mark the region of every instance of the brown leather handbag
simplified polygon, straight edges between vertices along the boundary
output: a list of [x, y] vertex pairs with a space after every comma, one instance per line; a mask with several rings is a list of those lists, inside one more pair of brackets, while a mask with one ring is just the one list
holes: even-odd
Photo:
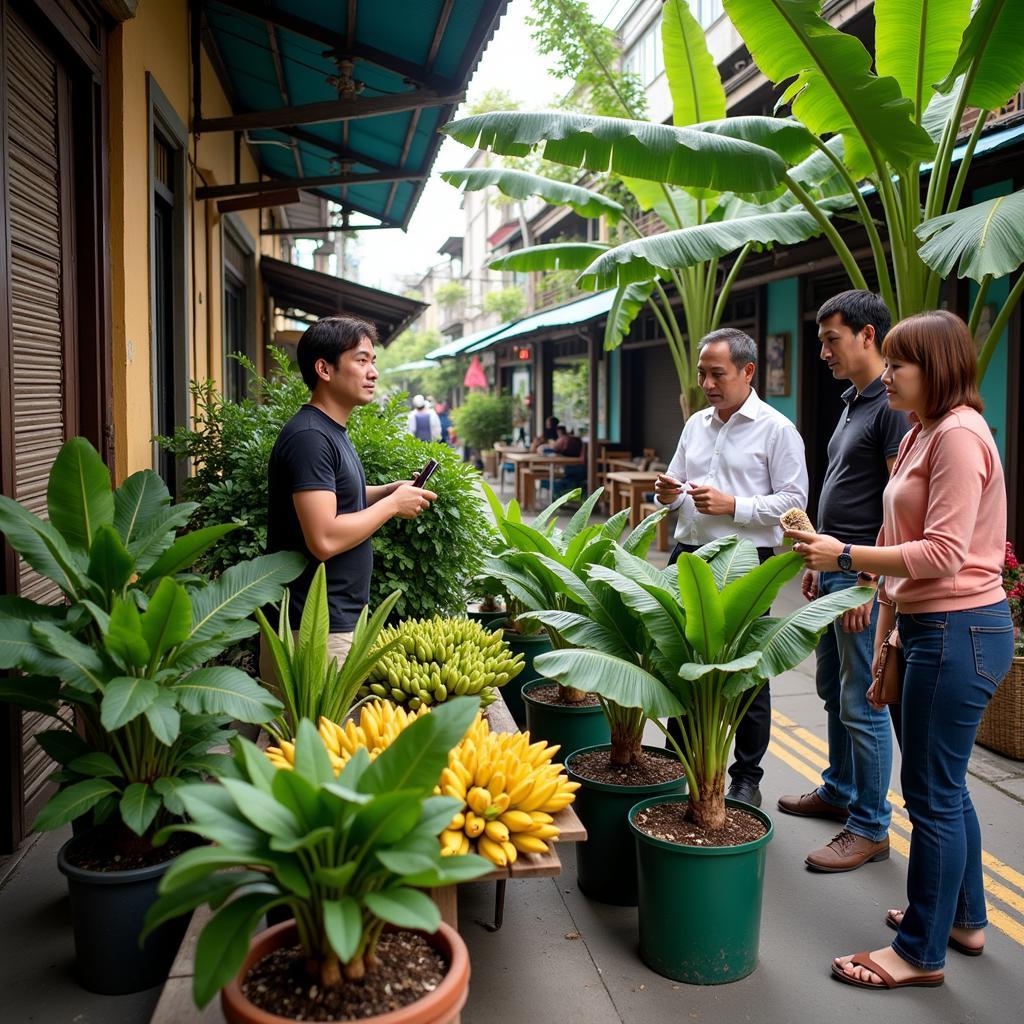
[[902, 682], [902, 670], [898, 629], [893, 628], [883, 642], [879, 652], [878, 663], [874, 680], [874, 703], [882, 705], [899, 704], [901, 700]]

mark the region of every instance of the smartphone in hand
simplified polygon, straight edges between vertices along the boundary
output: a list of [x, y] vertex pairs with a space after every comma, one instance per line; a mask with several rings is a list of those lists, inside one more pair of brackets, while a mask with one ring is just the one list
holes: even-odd
[[430, 459], [413, 481], [413, 486], [419, 488], [423, 488], [438, 467], [439, 463], [435, 459]]

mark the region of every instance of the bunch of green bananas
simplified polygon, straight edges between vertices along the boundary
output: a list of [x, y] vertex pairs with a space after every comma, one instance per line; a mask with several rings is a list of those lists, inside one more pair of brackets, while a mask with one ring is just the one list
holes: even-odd
[[359, 699], [371, 695], [391, 700], [412, 710], [446, 701], [450, 696], [480, 695], [482, 707], [496, 700], [495, 689], [505, 684], [523, 669], [523, 654], [513, 656], [499, 633], [487, 631], [476, 621], [461, 618], [451, 619], [435, 616], [430, 619], [409, 619], [394, 627], [383, 629], [377, 643], [384, 646], [397, 638], [400, 644], [377, 662], [356, 695]]

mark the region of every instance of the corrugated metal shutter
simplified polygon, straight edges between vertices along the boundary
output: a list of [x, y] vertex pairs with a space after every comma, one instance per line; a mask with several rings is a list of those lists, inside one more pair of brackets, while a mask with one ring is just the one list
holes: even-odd
[[[59, 73], [56, 60], [20, 18], [5, 6], [5, 102], [8, 194], [6, 198], [11, 241], [10, 278], [10, 314], [14, 436], [15, 499], [36, 515], [46, 516], [46, 489], [49, 470], [66, 436], [65, 347], [66, 343], [64, 259], [67, 240], [63, 237]], [[52, 726], [52, 721], [38, 714], [22, 713], [24, 801], [29, 806], [43, 786], [52, 764], [32, 738], [35, 732]], [[62, 600], [60, 590], [21, 561], [17, 581], [18, 593], [37, 602], [56, 603]]]

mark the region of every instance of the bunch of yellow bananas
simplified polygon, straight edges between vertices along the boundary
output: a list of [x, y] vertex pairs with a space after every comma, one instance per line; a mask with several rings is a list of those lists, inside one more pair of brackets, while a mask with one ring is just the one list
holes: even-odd
[[[337, 776], [354, 752], [361, 747], [367, 750], [372, 760], [395, 739], [400, 732], [428, 709], [424, 706], [415, 712], [387, 701], [378, 700], [362, 706], [357, 723], [350, 719], [342, 726], [323, 717], [319, 721], [318, 731], [326, 746]], [[281, 747], [267, 747], [266, 755], [276, 767], [291, 769], [294, 764], [294, 743], [282, 742]]]
[[437, 793], [463, 800], [463, 806], [441, 834], [442, 855], [449, 856], [474, 850], [501, 868], [514, 863], [520, 853], [545, 853], [560, 831], [551, 816], [571, 803], [580, 784], [568, 781], [561, 764], [551, 762], [559, 747], [549, 747], [543, 740], [531, 744], [529, 733], [492, 732], [486, 719], [478, 715], [463, 740], [450, 752], [448, 768], [443, 769]]

